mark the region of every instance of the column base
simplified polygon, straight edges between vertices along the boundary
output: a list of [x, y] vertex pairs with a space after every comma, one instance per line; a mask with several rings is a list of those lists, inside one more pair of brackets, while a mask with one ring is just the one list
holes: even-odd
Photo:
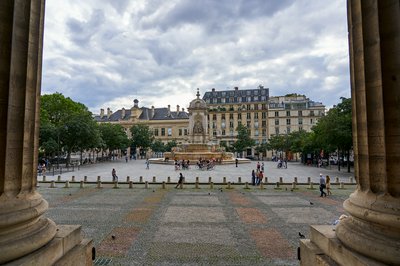
[[367, 266], [382, 266], [387, 264], [366, 257], [356, 252], [345, 247], [336, 236], [335, 227], [330, 225], [312, 225], [310, 228], [310, 239], [306, 239], [300, 240], [300, 247], [301, 265], [307, 266], [312, 265], [321, 265], [328, 266], [344, 265]]
[[23, 257], [5, 264], [8, 266], [17, 266], [40, 265], [46, 266], [46, 265], [69, 266], [88, 266], [92, 265], [92, 240], [86, 239], [82, 239], [81, 232], [81, 225], [57, 225], [57, 233], [53, 240], [41, 248]]

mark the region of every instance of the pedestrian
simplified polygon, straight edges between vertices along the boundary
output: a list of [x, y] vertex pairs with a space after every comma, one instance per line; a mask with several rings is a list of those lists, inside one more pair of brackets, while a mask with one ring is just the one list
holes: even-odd
[[257, 170], [260, 171], [260, 162], [257, 162]]
[[128, 156], [126, 154], [125, 158], [127, 164], [128, 162]]
[[238, 159], [236, 157], [235, 162], [237, 168], [238, 166]]
[[183, 184], [184, 178], [183, 174], [181, 173], [180, 173], [178, 182], [175, 188], [177, 188], [181, 185]]
[[262, 161], [261, 167], [261, 171], [264, 172], [264, 163]]
[[326, 177], [326, 183], [327, 195], [332, 195], [330, 188], [330, 178], [328, 174]]
[[149, 169], [149, 160], [147, 158], [145, 164], [146, 162], [146, 169]]
[[257, 185], [261, 185], [260, 184], [263, 180], [263, 171], [260, 171], [258, 175]]
[[113, 182], [118, 182], [118, 176], [116, 175], [116, 171], [113, 167], [112, 172], [112, 178]]
[[256, 178], [256, 174], [254, 169], [253, 169], [251, 174], [252, 176], [252, 185], [255, 186]]
[[320, 197], [324, 197], [324, 196], [326, 197], [327, 195], [325, 191], [324, 190], [326, 187], [326, 183], [325, 179], [321, 173], [320, 176], [320, 183], [319, 181], [320, 185], [319, 187], [320, 191]]
[[284, 162], [284, 166], [286, 170], [287, 168], [287, 157], [285, 157]]

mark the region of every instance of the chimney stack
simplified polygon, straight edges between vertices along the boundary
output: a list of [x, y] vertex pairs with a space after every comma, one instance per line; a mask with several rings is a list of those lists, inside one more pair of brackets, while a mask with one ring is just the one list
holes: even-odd
[[237, 91], [239, 88], [238, 87], [234, 87], [235, 90]]
[[121, 113], [121, 119], [124, 119], [125, 117], [126, 111], [125, 113], [125, 108], [122, 108]]
[[104, 109], [100, 109], [100, 118], [103, 118], [104, 116]]
[[177, 107], [177, 111], [176, 112], [178, 117], [180, 110], [180, 108], [179, 110], [180, 106], [178, 104]]
[[155, 113], [154, 106], [151, 106], [151, 117], [149, 118], [153, 118]]
[[107, 107], [107, 118], [109, 118], [111, 116], [112, 112], [109, 107], [108, 109]]
[[168, 105], [168, 116], [172, 115], [171, 114], [170, 105]]

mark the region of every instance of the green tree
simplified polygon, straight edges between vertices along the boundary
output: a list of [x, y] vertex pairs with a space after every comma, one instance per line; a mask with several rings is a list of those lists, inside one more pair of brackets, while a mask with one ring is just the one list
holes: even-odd
[[103, 147], [111, 152], [118, 149], [124, 149], [129, 146], [129, 140], [124, 129], [121, 125], [117, 124], [103, 123], [99, 125], [100, 134], [103, 141]]
[[171, 152], [172, 148], [177, 147], [178, 144], [177, 143], [175, 140], [172, 140], [168, 142], [165, 146], [167, 152]]
[[46, 154], [51, 154], [54, 156], [55, 153], [63, 152], [67, 152], [67, 162], [68, 164], [71, 152], [85, 149], [89, 147], [96, 146], [99, 139], [99, 135], [97, 131], [97, 125], [93, 121], [91, 112], [89, 112], [86, 106], [80, 103], [76, 102], [69, 98], [64, 97], [61, 93], [56, 93], [52, 94], [41, 96], [40, 121], [41, 122], [39, 143], [40, 149]]
[[151, 147], [152, 151], [157, 152], [165, 152], [166, 150], [166, 148], [164, 144], [161, 140], [155, 140], [151, 145]]
[[151, 146], [154, 140], [154, 137], [152, 132], [148, 126], [143, 124], [138, 124], [131, 127], [130, 130], [132, 134], [132, 144], [136, 147], [141, 149], [141, 154], [143, 157], [143, 155]]
[[250, 130], [245, 126], [241, 124], [240, 123], [236, 129], [237, 133], [238, 131], [237, 141], [232, 145], [235, 151], [239, 153], [243, 152], [246, 148], [251, 147], [255, 145], [255, 141], [250, 137]]

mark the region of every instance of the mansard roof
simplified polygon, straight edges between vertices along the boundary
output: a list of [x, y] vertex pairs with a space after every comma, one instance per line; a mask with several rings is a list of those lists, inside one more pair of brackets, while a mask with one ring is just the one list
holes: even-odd
[[[154, 108], [154, 114], [152, 117], [152, 108], [141, 107], [141, 113], [138, 120], [171, 120], [188, 119], [189, 117], [188, 113], [184, 111], [178, 111], [180, 112], [172, 111], [168, 112], [168, 108]], [[122, 117], [123, 110], [121, 109], [112, 113], [108, 118], [106, 113], [102, 118], [99, 114], [94, 116], [95, 121], [100, 122], [110, 122], [125, 121], [129, 121], [131, 116], [131, 109], [125, 109], [125, 115], [126, 116]]]

